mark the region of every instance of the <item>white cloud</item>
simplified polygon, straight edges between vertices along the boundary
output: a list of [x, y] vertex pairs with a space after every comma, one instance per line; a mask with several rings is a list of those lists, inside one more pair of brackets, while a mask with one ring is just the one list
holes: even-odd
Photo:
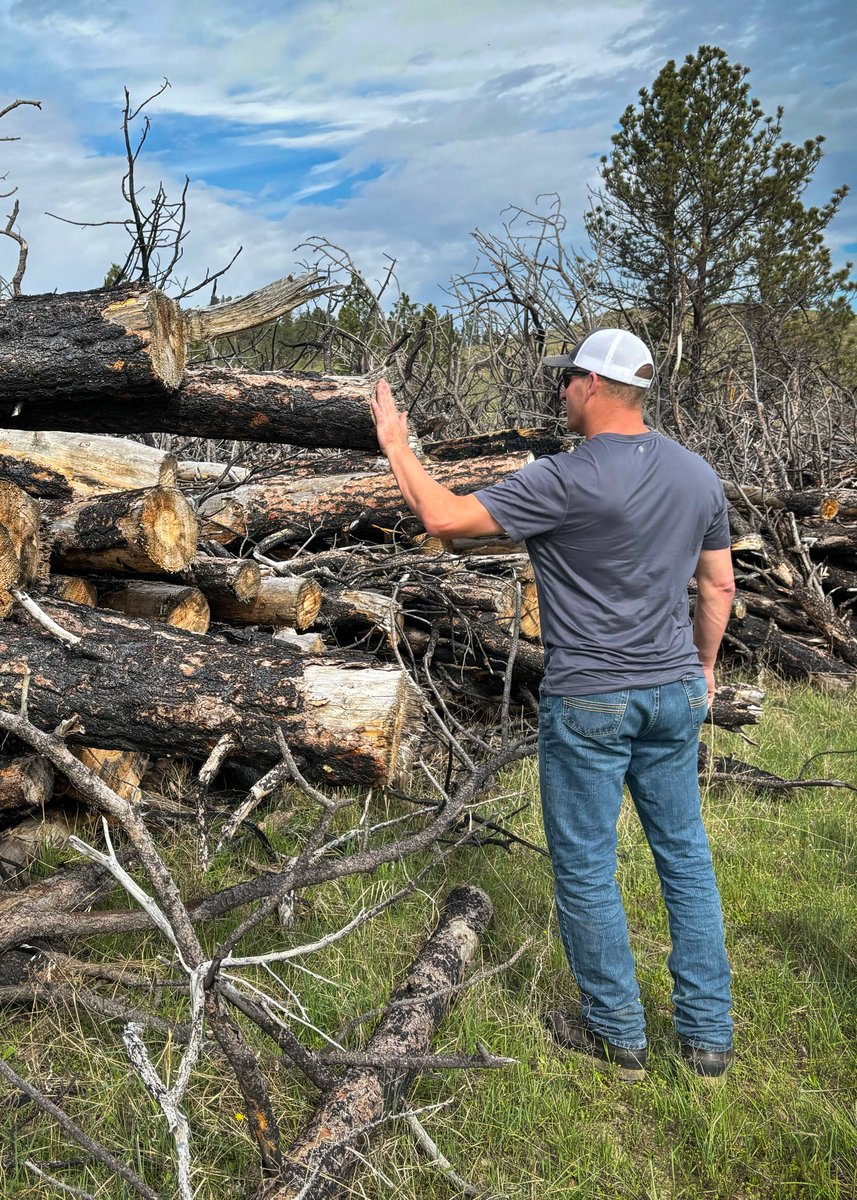
[[[669, 55], [680, 58], [703, 40], [720, 40], [729, 53], [754, 68], [751, 82], [769, 112], [779, 100], [787, 104], [788, 137], [827, 132], [829, 155], [819, 172], [819, 194], [855, 173], [846, 106], [855, 99], [849, 67], [836, 76], [835, 63], [851, 62], [844, 46], [808, 43], [798, 15], [768, 0], [760, 0], [749, 15], [733, 0], [709, 14], [676, 1], [620, 0], [601, 5], [509, 0], [296, 0], [205, 0], [151, 0], [141, 21], [139, 8], [96, 0], [0, 0], [0, 61], [7, 83], [45, 98], [43, 114], [11, 114], [0, 133], [21, 133], [26, 141], [0, 148], [0, 165], [20, 187], [22, 229], [33, 244], [27, 286], [38, 289], [94, 286], [123, 248], [116, 229], [73, 230], [42, 217], [45, 208], [78, 218], [120, 216], [119, 110], [124, 83], [138, 102], [167, 76], [173, 85], [151, 108], [154, 131], [145, 171], [176, 195], [183, 171], [193, 166], [185, 268], [192, 278], [228, 259], [239, 242], [246, 248], [224, 286], [238, 293], [295, 268], [293, 246], [311, 234], [324, 234], [345, 245], [370, 273], [382, 271], [385, 251], [397, 257], [406, 290], [423, 299], [473, 258], [468, 233], [475, 226], [498, 228], [500, 210], [510, 202], [530, 206], [539, 191], [559, 191], [576, 237], [598, 154], [608, 149], [613, 123]], [[837, 248], [855, 237], [857, 205], [850, 199], [830, 239]], [[335, 203], [325, 203], [327, 189], [368, 171], [372, 175]], [[229, 177], [229, 188], [218, 187], [219, 168], [250, 162]], [[105, 134], [115, 132], [117, 153], [104, 153]], [[162, 129], [182, 133], [176, 142], [157, 138]], [[12, 248], [0, 245], [0, 274]], [[821, 10], [837, 9], [840, 0], [822, 0]]]

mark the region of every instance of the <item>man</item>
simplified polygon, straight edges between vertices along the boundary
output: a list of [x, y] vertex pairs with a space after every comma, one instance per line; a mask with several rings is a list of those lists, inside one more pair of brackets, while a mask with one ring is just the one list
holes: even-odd
[[[700, 810], [697, 768], [698, 732], [715, 693], [714, 663], [734, 595], [726, 501], [716, 475], [702, 459], [644, 425], [642, 403], [655, 371], [646, 344], [626, 330], [592, 331], [568, 354], [545, 359], [545, 366], [562, 368], [559, 396], [566, 406], [569, 429], [587, 439], [573, 452], [539, 459], [508, 479], [471, 495], [457, 496], [431, 478], [407, 444], [407, 417], [397, 412], [387, 382], [379, 382], [373, 408], [379, 440], [406, 500], [430, 534], [447, 537], [505, 533], [526, 542], [536, 577], [546, 664], [539, 711], [540, 784], [546, 837], [553, 864], [559, 931], [582, 998], [580, 1015], [555, 1011], [546, 1020], [560, 1044], [614, 1064], [622, 1079], [642, 1079], [646, 1062], [645, 1022], [616, 874], [617, 820], [626, 781], [654, 856], [669, 917], [675, 1022], [684, 1060], [693, 1072], [708, 1079], [724, 1075], [733, 1060], [729, 967], [724, 945], [721, 907]], [[687, 584], [695, 573], [698, 589], [693, 626], [688, 615]]]

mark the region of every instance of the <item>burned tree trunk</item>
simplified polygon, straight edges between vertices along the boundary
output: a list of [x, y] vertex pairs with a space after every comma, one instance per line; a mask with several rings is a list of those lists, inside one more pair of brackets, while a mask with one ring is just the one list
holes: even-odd
[[[308, 538], [358, 526], [391, 529], [404, 521], [418, 525], [403, 499], [392, 472], [384, 471], [357, 475], [327, 476], [303, 478], [296, 482], [282, 476], [237, 487], [232, 495], [246, 507], [249, 534], [258, 539], [277, 531], [285, 540], [305, 542]], [[524, 466], [529, 459], [527, 454], [463, 462], [439, 463], [432, 471], [434, 478], [457, 493], [466, 494], [505, 478]], [[210, 501], [201, 506], [201, 514], [208, 514]]]
[[170, 453], [131, 440], [66, 433], [1, 430], [0, 435], [0, 476], [15, 483], [30, 495], [48, 499], [69, 499], [126, 490], [156, 487], [175, 487], [177, 482], [177, 462]]
[[155, 488], [148, 490], [116, 493], [70, 504], [59, 510], [50, 525], [54, 541], [52, 553], [54, 564], [62, 571], [117, 571], [146, 574], [174, 573], [184, 569], [197, 551], [198, 524], [193, 508], [185, 497], [175, 489]]
[[222, 558], [200, 555], [193, 559], [180, 575], [182, 581], [196, 586], [210, 600], [250, 601], [259, 594], [262, 576], [259, 565], [254, 560]]
[[766, 657], [787, 677], [812, 681], [837, 690], [847, 690], [857, 686], [857, 671], [853, 666], [839, 661], [819, 648], [807, 645], [796, 637], [782, 631], [775, 622], [748, 614], [743, 620], [730, 623], [727, 633], [751, 650]]
[[[368, 402], [371, 388], [367, 380], [296, 372], [258, 372], [203, 366], [189, 368], [183, 376], [184, 344], [179, 352], [168, 320], [167, 335], [173, 339], [174, 362], [162, 364], [158, 355], [147, 370], [143, 336], [129, 333], [98, 314], [98, 297], [102, 304], [116, 292], [81, 294], [77, 297], [35, 297], [30, 300], [69, 301], [70, 320], [87, 329], [86, 316], [74, 317], [72, 301], [97, 297], [89, 305], [97, 356], [95, 363], [82, 362], [78, 352], [66, 363], [61, 356], [62, 336], [56, 336], [57, 351], [41, 350], [47, 361], [40, 367], [32, 355], [14, 371], [8, 390], [0, 387], [0, 425], [10, 428], [129, 434], [158, 431], [221, 439], [253, 440], [313, 447], [346, 447], [377, 452], [378, 446]], [[26, 301], [12, 301], [0, 307], [0, 374], [29, 333], [20, 320], [13, 326], [3, 315]], [[121, 314], [121, 305], [107, 307], [115, 315]], [[99, 341], [98, 319], [103, 323], [104, 335]]]
[[[0, 426], [23, 429], [67, 429], [131, 432], [130, 414], [158, 407], [181, 382], [185, 363], [185, 342], [180, 308], [160, 291], [138, 287], [19, 297], [0, 304]], [[115, 413], [115, 424], [101, 427], [88, 421], [88, 414], [100, 405]]]
[[406, 763], [421, 722], [411, 686], [402, 671], [343, 655], [308, 661], [281, 644], [233, 647], [210, 638], [111, 613], [45, 601], [44, 608], [55, 621], [84, 640], [77, 646], [67, 646], [40, 628], [0, 624], [0, 707], [18, 711], [26, 679], [30, 719], [42, 728], [52, 729], [74, 709], [80, 719], [68, 741], [83, 745], [206, 758], [223, 734], [235, 734], [234, 759], [254, 765], [275, 763], [280, 757], [278, 729], [314, 778], [332, 782], [376, 782], [395, 777]]
[[[350, 1148], [365, 1137], [364, 1130], [401, 1103], [414, 1073], [392, 1067], [388, 1069], [351, 1069], [326, 1093], [307, 1126], [287, 1151], [278, 1176], [265, 1182], [256, 1193], [256, 1200], [328, 1200], [341, 1196], [356, 1160]], [[452, 1005], [456, 988], [476, 953], [481, 936], [493, 916], [489, 897], [477, 887], [460, 887], [449, 895], [435, 930], [401, 985], [393, 992], [389, 1006], [366, 1048], [366, 1052], [388, 1061], [400, 1056], [426, 1055], [437, 1026]]]

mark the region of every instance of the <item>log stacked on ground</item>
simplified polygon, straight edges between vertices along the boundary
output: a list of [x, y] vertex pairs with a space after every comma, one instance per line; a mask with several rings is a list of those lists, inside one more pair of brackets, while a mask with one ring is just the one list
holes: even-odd
[[420, 726], [418, 708], [406, 677], [399, 669], [349, 657], [328, 657], [312, 662], [273, 642], [257, 647], [233, 647], [212, 639], [121, 615], [45, 601], [45, 612], [65, 628], [83, 639], [79, 647], [67, 647], [40, 627], [6, 623], [0, 626], [0, 706], [18, 711], [26, 681], [29, 719], [48, 730], [67, 717], [71, 695], [79, 721], [68, 740], [90, 746], [206, 758], [223, 734], [235, 735], [234, 759], [256, 765], [279, 761], [278, 729], [314, 778], [334, 782], [376, 782], [394, 778], [404, 769]]
[[160, 488], [118, 492], [86, 500], [71, 502], [55, 512], [51, 524], [53, 564], [62, 572], [113, 571], [147, 574], [173, 573], [183, 570], [193, 558], [197, 550], [198, 524], [192, 505], [178, 489]]

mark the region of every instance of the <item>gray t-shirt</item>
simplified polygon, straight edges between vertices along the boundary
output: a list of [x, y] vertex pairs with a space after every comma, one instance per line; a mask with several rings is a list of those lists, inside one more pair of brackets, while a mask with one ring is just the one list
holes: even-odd
[[659, 433], [651, 431], [640, 435], [598, 434], [573, 451], [539, 459], [505, 480], [474, 493], [512, 539], [526, 541], [536, 578], [546, 666], [542, 692], [556, 695], [581, 695], [674, 682], [687, 674], [702, 674], [689, 617], [687, 587], [701, 551], [730, 546], [727, 506], [721, 484], [712, 468], [701, 458]]

